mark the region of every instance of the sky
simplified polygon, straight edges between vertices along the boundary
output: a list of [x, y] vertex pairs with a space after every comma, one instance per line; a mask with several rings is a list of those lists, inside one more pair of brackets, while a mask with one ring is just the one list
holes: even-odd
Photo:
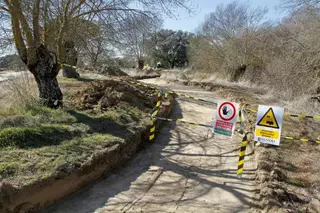
[[[189, 15], [188, 12], [183, 9], [176, 10], [178, 15], [177, 19], [167, 17], [164, 20], [163, 28], [167, 29], [180, 30], [192, 32], [203, 22], [206, 15], [211, 12], [214, 12], [215, 8], [220, 4], [227, 4], [232, 2], [234, 0], [193, 0], [192, 6], [195, 10], [195, 14]], [[236, 0], [238, 1], [250, 5], [250, 8], [263, 7], [267, 7], [269, 11], [266, 18], [275, 21], [279, 20], [286, 15], [283, 11], [279, 10], [279, 5], [281, 2], [281, 0]]]

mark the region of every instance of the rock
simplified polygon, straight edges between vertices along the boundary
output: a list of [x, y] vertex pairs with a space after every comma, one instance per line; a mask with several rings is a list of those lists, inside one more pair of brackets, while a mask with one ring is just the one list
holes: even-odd
[[55, 178], [56, 179], [61, 179], [69, 175], [77, 169], [79, 169], [81, 166], [81, 164], [77, 163], [69, 164], [71, 163], [65, 163], [57, 167], [53, 174], [53, 175]]
[[75, 48], [74, 42], [72, 41], [66, 41], [63, 48], [63, 64], [62, 73], [63, 77], [70, 78], [78, 78], [80, 77], [79, 73], [77, 73], [75, 68], [74, 67], [76, 66], [78, 58], [77, 59], [78, 54]]
[[77, 71], [73, 68], [69, 67], [65, 67], [61, 69], [60, 72], [62, 72], [62, 76], [68, 78], [79, 78], [80, 76], [80, 74], [76, 72]]
[[277, 168], [276, 168], [271, 172], [271, 176], [275, 179], [279, 181], [285, 181], [287, 178], [286, 174], [279, 169]]
[[308, 206], [309, 206], [311, 210], [315, 211], [316, 213], [320, 213], [320, 201], [316, 199], [312, 199], [309, 204]]

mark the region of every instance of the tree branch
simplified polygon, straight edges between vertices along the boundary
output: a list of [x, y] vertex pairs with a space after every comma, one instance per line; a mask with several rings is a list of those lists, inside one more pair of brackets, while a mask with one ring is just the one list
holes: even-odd
[[22, 26], [22, 28], [26, 35], [27, 42], [30, 47], [33, 46], [33, 38], [29, 25], [26, 20], [26, 18], [22, 12], [20, 3], [18, 1], [14, 0], [13, 0], [12, 3], [15, 13], [19, 19], [20, 22]]
[[0, 6], [0, 10], [3, 10], [9, 13], [10, 12], [9, 9], [3, 6]]
[[22, 60], [26, 65], [28, 61], [27, 58], [27, 49], [23, 39], [22, 33], [20, 28], [20, 24], [18, 16], [16, 13], [15, 7], [8, 2], [8, 0], [4, 0], [7, 5], [9, 9], [9, 11], [11, 15], [11, 21], [14, 38], [14, 41], [18, 52]]
[[117, 8], [105, 7], [107, 8], [103, 8], [94, 10], [95, 9], [88, 11], [84, 12], [73, 17], [71, 18], [74, 19], [79, 18], [79, 17], [94, 13], [99, 13], [105, 11], [126, 11], [133, 12], [137, 13], [144, 14], [144, 13], [136, 9], [124, 8]]
[[43, 18], [43, 23], [44, 27], [43, 32], [43, 41], [44, 45], [47, 45], [47, 39], [48, 35], [47, 37], [48, 27], [48, 14], [49, 4], [49, 0], [46, 0], [45, 5], [44, 3]]
[[40, 5], [40, 0], [35, 0], [34, 4], [33, 13], [33, 31], [34, 41], [37, 46], [40, 42], [40, 30], [39, 21]]
[[80, 0], [79, 4], [74, 7], [70, 12], [71, 17], [72, 15], [72, 14], [82, 6], [85, 2], [85, 0]]

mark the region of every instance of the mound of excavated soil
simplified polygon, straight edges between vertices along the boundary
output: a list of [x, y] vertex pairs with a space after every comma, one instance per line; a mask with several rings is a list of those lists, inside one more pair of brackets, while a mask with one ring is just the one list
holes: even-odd
[[99, 74], [107, 75], [112, 76], [128, 76], [128, 74], [127, 74], [118, 67], [116, 66], [105, 66], [103, 67], [99, 70], [98, 71]]
[[139, 70], [141, 69], [136, 69], [131, 72], [130, 73], [131, 76], [136, 79], [141, 79], [156, 78], [161, 76], [161, 75], [160, 71], [152, 69], [153, 68], [147, 68], [149, 69]]
[[120, 106], [128, 106], [136, 107], [143, 111], [147, 111], [153, 108], [157, 99], [156, 92], [154, 89], [148, 88], [143, 87], [143, 88], [133, 85], [121, 80], [105, 80], [99, 81], [91, 82], [88, 87], [75, 93], [71, 98], [72, 102], [72, 106], [80, 110], [87, 110], [89, 109], [101, 111], [112, 108]]

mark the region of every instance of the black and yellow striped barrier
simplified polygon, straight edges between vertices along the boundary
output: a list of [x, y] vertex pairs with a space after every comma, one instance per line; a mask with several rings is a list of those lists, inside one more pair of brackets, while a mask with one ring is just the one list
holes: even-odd
[[[286, 117], [292, 117], [304, 119], [316, 119], [320, 120], [320, 115], [316, 116], [305, 115], [299, 114], [287, 114], [287, 113], [283, 115]], [[249, 109], [245, 109], [246, 113], [247, 112], [257, 113], [257, 110]]]
[[247, 144], [247, 135], [250, 133], [246, 133], [243, 138], [242, 140], [239, 156], [238, 164], [237, 175], [238, 177], [242, 177], [243, 172], [244, 168], [244, 161], [245, 155]]
[[153, 89], [157, 89], [155, 86], [143, 83], [137, 81], [129, 80], [123, 80], [131, 84], [135, 84], [139, 86], [142, 86]]
[[315, 139], [317, 140], [305, 138], [296, 138], [289, 136], [281, 136], [281, 139], [288, 140], [299, 141], [304, 142], [308, 142], [320, 144], [320, 139]]
[[151, 117], [150, 120], [150, 127], [151, 125], [150, 130], [149, 141], [153, 141], [155, 137], [156, 121], [156, 116], [158, 115], [161, 104], [162, 104], [161, 99], [162, 95], [161, 92], [158, 92], [157, 95], [157, 102], [155, 107], [152, 111], [151, 115], [149, 116]]
[[171, 122], [173, 122], [177, 124], [182, 123], [188, 125], [199, 126], [203, 127], [207, 127], [212, 128], [212, 125], [201, 124], [192, 122], [185, 121], [178, 119], [163, 118], [161, 117], [154, 117], [158, 120], [166, 121]]
[[186, 94], [175, 92], [171, 90], [169, 90], [168, 93], [171, 94], [175, 94], [181, 97], [186, 97], [184, 98], [192, 99], [196, 101], [199, 101], [209, 103], [214, 104], [216, 105], [217, 103], [213, 101], [206, 100], [199, 98], [191, 96], [190, 96]]
[[151, 127], [150, 130], [149, 141], [152, 141], [155, 137], [155, 119], [151, 119], [150, 122]]

